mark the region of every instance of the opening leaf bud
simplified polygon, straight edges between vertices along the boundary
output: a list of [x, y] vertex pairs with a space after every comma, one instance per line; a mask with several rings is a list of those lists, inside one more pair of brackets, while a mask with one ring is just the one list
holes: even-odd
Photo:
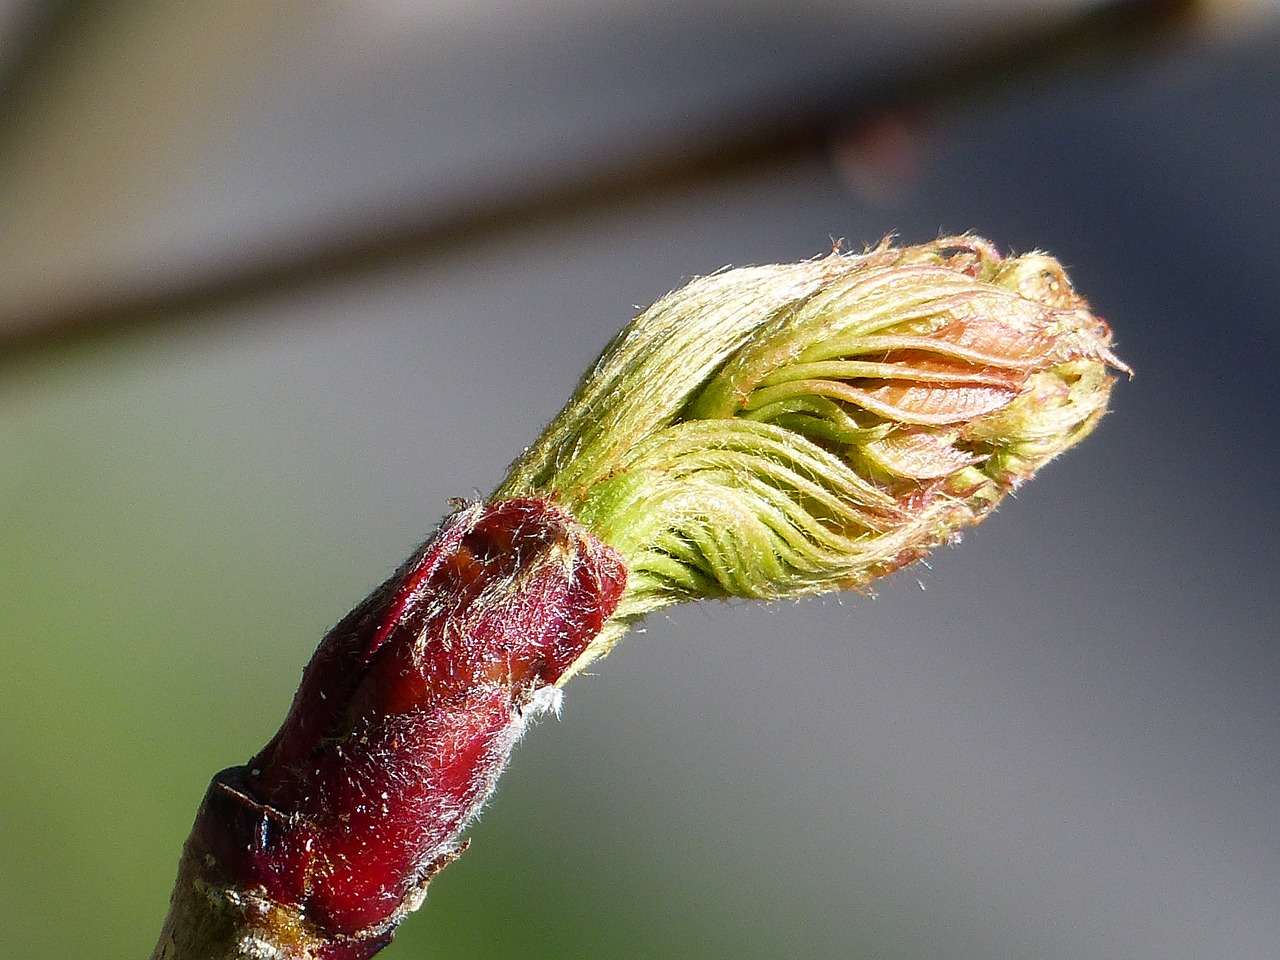
[[616, 337], [540, 440], [519, 460], [489, 502], [461, 507], [419, 551], [321, 641], [280, 731], [248, 764], [222, 771], [211, 782], [183, 855], [169, 914], [153, 960], [366, 960], [388, 943], [397, 924], [422, 901], [429, 879], [461, 850], [460, 836], [491, 791], [530, 715], [557, 699], [559, 684], [610, 647], [633, 620], [666, 604], [707, 597], [779, 598], [861, 585], [910, 563], [988, 514], [1001, 498], [1091, 431], [1106, 410], [1114, 370], [1129, 370], [1111, 351], [1110, 331], [1071, 287], [1057, 261], [1041, 254], [1005, 258], [986, 240], [965, 236], [796, 264], [729, 270], [693, 282], [658, 301]]

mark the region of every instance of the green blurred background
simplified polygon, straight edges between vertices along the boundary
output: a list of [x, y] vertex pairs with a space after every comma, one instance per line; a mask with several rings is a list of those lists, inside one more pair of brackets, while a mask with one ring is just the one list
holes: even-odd
[[0, 525], [0, 957], [146, 957], [161, 924], [181, 845], [210, 774], [253, 754], [276, 728], [316, 639], [427, 536], [451, 498], [490, 490], [635, 307], [720, 266], [803, 258], [898, 231], [907, 242], [972, 228], [1015, 250], [1051, 249], [1117, 329], [1120, 353], [1137, 369], [1097, 436], [1048, 471], [964, 544], [864, 597], [771, 606], [706, 605], [659, 617], [567, 690], [565, 712], [528, 735], [464, 857], [441, 875], [387, 957], [501, 957], [1266, 960], [1280, 941], [1280, 786], [1275, 495], [1280, 221], [1280, 38], [1272, 11], [1238, 4], [938, 3], [420, 3], [386, 0], [233, 4], [11, 2], [0, 7]]

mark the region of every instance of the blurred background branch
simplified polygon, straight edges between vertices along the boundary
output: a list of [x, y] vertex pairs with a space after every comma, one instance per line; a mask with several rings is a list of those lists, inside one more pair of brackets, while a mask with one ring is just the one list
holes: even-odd
[[[0, 116], [0, 305], [0, 344], [10, 349], [142, 322], [169, 322], [193, 307], [280, 292], [391, 262], [449, 253], [531, 224], [574, 220], [603, 205], [636, 202], [695, 183], [745, 175], [832, 148], [855, 166], [942, 102], [987, 95], [1019, 79], [1122, 62], [1203, 31], [1239, 6], [1172, 0], [1037, 3], [809, 4], [785, 12], [765, 3], [687, 5], [378, 2], [291, 4], [32, 3], [9, 4], [6, 108]], [[717, 20], [732, 17], [732, 40], [715, 42]]]

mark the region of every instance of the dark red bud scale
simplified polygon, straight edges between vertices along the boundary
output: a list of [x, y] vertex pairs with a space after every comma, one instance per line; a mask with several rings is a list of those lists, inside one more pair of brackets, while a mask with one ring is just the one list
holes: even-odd
[[556, 695], [554, 685], [588, 647], [617, 607], [627, 579], [621, 558], [549, 501], [529, 498], [466, 507], [448, 519], [434, 538], [325, 636], [307, 668], [288, 715], [276, 737], [246, 765], [217, 774], [197, 815], [186, 860], [202, 865], [198, 882], [222, 893], [229, 907], [254, 920], [254, 935], [279, 956], [353, 960], [374, 955], [389, 939], [397, 923], [420, 903], [430, 876], [458, 853], [460, 833], [489, 795], [528, 719]]

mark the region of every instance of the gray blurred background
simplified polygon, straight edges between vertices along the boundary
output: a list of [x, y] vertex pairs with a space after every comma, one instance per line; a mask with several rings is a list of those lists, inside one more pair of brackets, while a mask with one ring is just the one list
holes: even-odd
[[878, 594], [772, 606], [700, 605], [655, 618], [568, 689], [564, 714], [527, 736], [463, 859], [441, 875], [386, 955], [393, 958], [866, 958], [870, 960], [1266, 960], [1280, 957], [1280, 674], [1276, 409], [1280, 408], [1280, 18], [1268, 4], [767, 0], [345, 0], [258, 2], [0, 2], [0, 957], [147, 957], [164, 913], [180, 847], [210, 774], [248, 757], [274, 732], [318, 636], [428, 535], [451, 498], [491, 490], [612, 334], [640, 308], [687, 278], [726, 266], [803, 258], [897, 233], [907, 243], [971, 229], [1012, 250], [1050, 249], [1116, 330], [1120, 353], [1136, 370], [1099, 431], [954, 548], [886, 582]]

